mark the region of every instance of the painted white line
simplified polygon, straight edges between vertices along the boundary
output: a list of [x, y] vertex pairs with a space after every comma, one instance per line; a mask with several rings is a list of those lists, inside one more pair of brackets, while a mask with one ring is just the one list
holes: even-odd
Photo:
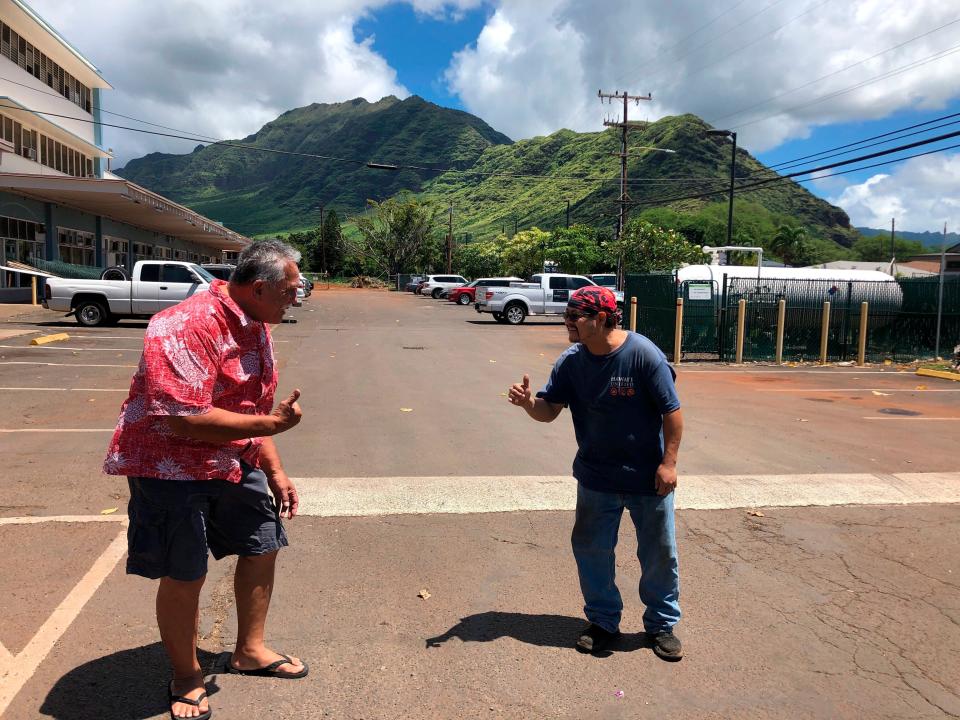
[[912, 388], [862, 387], [864, 388], [765, 388], [755, 389], [754, 392], [783, 392], [806, 393], [829, 392], [865, 392], [869, 391], [888, 392], [909, 392], [913, 393], [952, 392], [960, 392], [960, 389], [954, 388], [929, 388], [922, 390]]
[[960, 421], [960, 417], [928, 417], [906, 416], [867, 416], [862, 418], [862, 419], [870, 421]]
[[746, 369], [731, 368], [727, 369], [693, 369], [682, 365], [674, 367], [678, 373], [699, 374], [742, 374], [746, 373], [759, 375], [768, 374], [809, 374], [834, 375], [860, 375], [873, 374], [896, 375], [913, 375], [913, 371], [873, 370], [851, 370], [831, 368], [826, 368], [818, 370], [798, 370], [794, 369], [780, 370]]
[[14, 658], [13, 654], [9, 651], [0, 642], [0, 678], [4, 672], [5, 674], [5, 669], [10, 666]]
[[128, 518], [124, 515], [73, 515], [51, 516], [30, 516], [8, 517], [0, 517], [0, 525], [24, 525], [39, 524], [51, 522], [76, 523], [109, 522], [125, 522]]
[[17, 433], [99, 433], [114, 432], [115, 428], [103, 429], [50, 429], [28, 428], [21, 428], [19, 429], [0, 429], [0, 433], [6, 434]]
[[0, 391], [64, 391], [87, 392], [128, 392], [128, 389], [92, 388], [70, 388], [48, 387], [0, 387]]
[[43, 362], [37, 361], [0, 361], [0, 365], [29, 365], [55, 367], [71, 367], [94, 368], [134, 368], [139, 367], [136, 365], [104, 364], [88, 364], [66, 363]]
[[[294, 480], [301, 499], [299, 514], [323, 517], [450, 513], [460, 514], [548, 510], [571, 510], [575, 508], [576, 482], [569, 476], [502, 476], [496, 477], [299, 478]], [[676, 507], [686, 509], [730, 509], [734, 508], [932, 503], [960, 503], [960, 473], [914, 473], [909, 484], [892, 475], [858, 474], [697, 476], [681, 474]]]
[[65, 346], [46, 345], [40, 346], [0, 345], [0, 349], [28, 349], [32, 352], [39, 350], [81, 351], [119, 352], [142, 352], [144, 348], [97, 348], [87, 347]]
[[0, 676], [0, 715], [1, 717], [11, 702], [79, 614], [90, 599], [127, 551], [126, 529], [118, 534], [79, 582], [63, 600], [20, 653], [9, 662]]

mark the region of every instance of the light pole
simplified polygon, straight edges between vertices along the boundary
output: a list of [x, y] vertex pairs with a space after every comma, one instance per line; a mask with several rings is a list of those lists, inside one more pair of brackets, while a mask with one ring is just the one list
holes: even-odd
[[727, 235], [727, 245], [732, 245], [733, 212], [734, 204], [735, 173], [737, 141], [737, 133], [730, 130], [709, 130], [705, 132], [709, 136], [731, 137], [732, 143], [732, 150], [730, 172], [729, 201], [728, 212]]

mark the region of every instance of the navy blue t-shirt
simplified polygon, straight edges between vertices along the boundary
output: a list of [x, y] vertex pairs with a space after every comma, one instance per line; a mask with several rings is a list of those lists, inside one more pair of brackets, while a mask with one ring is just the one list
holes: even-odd
[[573, 476], [590, 490], [655, 495], [655, 475], [663, 455], [662, 416], [680, 408], [675, 386], [675, 374], [664, 355], [647, 337], [629, 331], [623, 344], [611, 353], [601, 356], [592, 354], [580, 343], [571, 346], [557, 360], [546, 385], [537, 395], [552, 403], [570, 406], [579, 449], [573, 464]]

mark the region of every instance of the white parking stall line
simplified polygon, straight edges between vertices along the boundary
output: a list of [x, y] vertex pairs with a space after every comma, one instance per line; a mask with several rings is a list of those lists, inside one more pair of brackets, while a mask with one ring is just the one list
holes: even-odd
[[125, 527], [111, 542], [89, 570], [56, 608], [21, 652], [7, 660], [0, 665], [3, 671], [0, 677], [0, 717], [5, 712], [9, 705], [83, 609], [126, 552], [127, 546]]
[[41, 524], [50, 522], [73, 523], [120, 522], [126, 522], [127, 518], [125, 515], [63, 515], [59, 516], [34, 516], [0, 517], [0, 525], [28, 525]]
[[956, 422], [960, 421], [960, 417], [934, 417], [912, 416], [867, 416], [862, 418], [863, 419], [869, 421], [951, 421]]
[[114, 432], [115, 428], [104, 428], [98, 429], [78, 428], [74, 429], [68, 428], [57, 429], [45, 428], [18, 428], [16, 429], [0, 429], [0, 433], [4, 434], [27, 433], [110, 433]]
[[14, 345], [0, 345], [0, 349], [27, 349], [33, 352], [41, 350], [78, 351], [122, 352], [143, 352], [143, 348], [103, 348], [68, 346], [64, 346], [44, 345], [40, 346]]
[[754, 392], [771, 392], [775, 393], [780, 392], [806, 393], [829, 392], [863, 392], [867, 391], [888, 392], [912, 392], [920, 393], [943, 392], [960, 392], [960, 388], [927, 388], [923, 389], [913, 388], [862, 387], [860, 388], [765, 388], [755, 389]]
[[[348, 517], [417, 514], [465, 514], [524, 511], [567, 511], [575, 509], [577, 483], [569, 476], [471, 476], [464, 477], [299, 478], [294, 479], [300, 498], [299, 514], [324, 517]], [[917, 473], [908, 475], [846, 474], [744, 475], [712, 476], [680, 475], [676, 499], [677, 509], [704, 510], [766, 507], [911, 504], [920, 503], [960, 503], [960, 472], [950, 473]]]
[[103, 364], [89, 364], [67, 363], [60, 363], [36, 361], [0, 361], [0, 365], [28, 365], [54, 367], [70, 367], [93, 368], [137, 368], [137, 365]]
[[128, 392], [128, 388], [72, 388], [50, 387], [0, 387], [0, 391], [24, 391], [47, 392], [53, 391], [82, 392]]
[[850, 370], [833, 368], [828, 366], [817, 370], [780, 369], [765, 369], [764, 367], [748, 368], [706, 369], [696, 369], [682, 364], [676, 367], [678, 373], [697, 374], [742, 374], [746, 373], [755, 374], [817, 374], [830, 376], [841, 375], [856, 375], [881, 374], [890, 376], [903, 375], [910, 375], [914, 373], [907, 371], [873, 370]]

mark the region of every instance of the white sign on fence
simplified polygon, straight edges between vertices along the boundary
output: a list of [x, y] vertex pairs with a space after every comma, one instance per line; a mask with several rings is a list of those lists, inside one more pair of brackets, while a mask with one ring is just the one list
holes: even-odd
[[688, 294], [688, 299], [692, 301], [699, 300], [712, 300], [712, 283], [708, 282], [702, 283], [689, 282], [687, 286]]

